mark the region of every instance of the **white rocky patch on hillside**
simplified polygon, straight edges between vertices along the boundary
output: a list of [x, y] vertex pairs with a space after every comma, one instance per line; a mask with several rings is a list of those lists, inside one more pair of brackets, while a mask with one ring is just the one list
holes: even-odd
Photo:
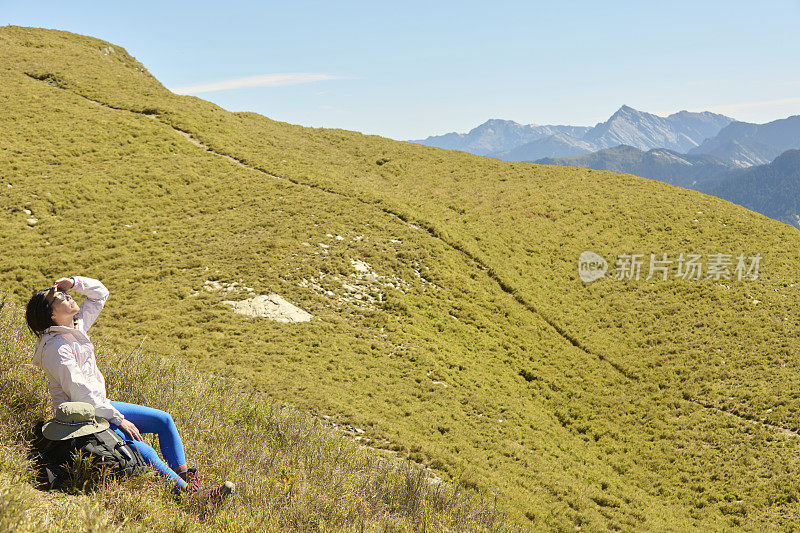
[[[234, 312], [252, 317], [260, 317], [284, 323], [306, 322], [314, 318], [311, 314], [291, 303], [278, 294], [254, 295], [255, 289], [245, 285], [240, 281], [227, 282], [214, 280], [205, 280], [202, 289], [211, 292], [222, 292], [228, 294], [245, 294], [252, 297], [242, 300], [225, 300], [221, 302], [231, 307]], [[197, 296], [201, 291], [193, 291], [189, 296]]]
[[233, 301], [224, 301], [221, 303], [231, 306], [236, 313], [243, 314], [252, 317], [262, 317], [279, 322], [288, 323], [304, 322], [310, 321], [313, 315], [294, 305], [286, 300], [278, 294], [270, 294], [268, 295], [259, 295], [245, 300]]

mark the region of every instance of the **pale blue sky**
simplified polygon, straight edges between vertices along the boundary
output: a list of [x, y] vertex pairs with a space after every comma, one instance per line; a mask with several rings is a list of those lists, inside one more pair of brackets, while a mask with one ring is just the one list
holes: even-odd
[[[337, 127], [400, 139], [412, 139], [454, 131], [464, 132], [492, 117], [525, 123], [591, 125], [604, 120], [623, 104], [662, 115], [683, 109], [719, 111], [740, 120], [764, 122], [800, 113], [800, 0], [656, 2], [587, 1], [537, 2], [310, 2], [306, 1], [256, 2], [148, 1], [127, 2], [49, 1], [27, 2], [0, 0], [0, 23], [60, 29], [94, 36], [123, 46], [169, 89], [181, 88], [232, 111], [251, 110], [274, 119], [309, 126]], [[258, 85], [197, 93], [199, 85], [256, 76]], [[275, 85], [275, 74], [285, 74], [282, 85]]]

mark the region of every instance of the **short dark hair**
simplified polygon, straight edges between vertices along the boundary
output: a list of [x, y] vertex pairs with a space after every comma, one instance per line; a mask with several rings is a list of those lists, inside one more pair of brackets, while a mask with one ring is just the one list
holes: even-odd
[[52, 311], [51, 302], [48, 302], [46, 296], [51, 287], [34, 292], [26, 307], [26, 321], [29, 328], [35, 336], [40, 337], [47, 328], [53, 326], [57, 325], [52, 318]]

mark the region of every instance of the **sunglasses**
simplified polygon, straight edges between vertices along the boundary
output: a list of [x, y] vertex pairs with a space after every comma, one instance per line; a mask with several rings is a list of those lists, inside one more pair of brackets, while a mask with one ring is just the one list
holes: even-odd
[[63, 302], [66, 302], [73, 298], [65, 291], [63, 291], [59, 290], [54, 293], [52, 297], [49, 301], [51, 303], [56, 299], [57, 299]]

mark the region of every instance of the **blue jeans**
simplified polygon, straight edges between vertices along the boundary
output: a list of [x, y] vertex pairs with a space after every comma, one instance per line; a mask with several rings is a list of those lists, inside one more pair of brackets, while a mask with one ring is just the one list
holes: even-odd
[[125, 418], [134, 424], [138, 428], [140, 433], [157, 433], [161, 452], [167, 464], [162, 461], [154, 449], [143, 441], [136, 441], [114, 424], [110, 424], [110, 428], [122, 438], [138, 449], [146, 461], [153, 466], [169, 481], [175, 481], [175, 492], [182, 490], [188, 484], [174, 470], [186, 465], [183, 446], [176, 427], [170, 414], [160, 410], [140, 405], [121, 402], [111, 401], [111, 405], [121, 412]]

